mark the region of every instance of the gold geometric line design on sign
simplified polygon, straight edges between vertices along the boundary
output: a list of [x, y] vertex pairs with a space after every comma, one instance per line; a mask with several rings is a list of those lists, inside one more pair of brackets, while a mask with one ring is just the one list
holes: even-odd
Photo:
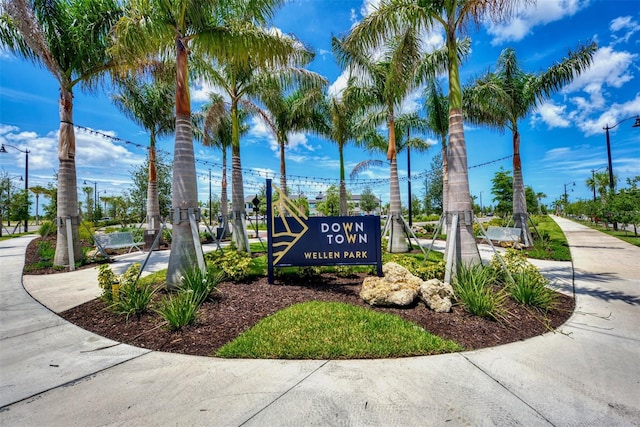
[[[307, 218], [303, 211], [297, 206], [272, 183], [272, 188], [276, 190], [279, 195], [279, 199], [272, 204], [271, 221], [271, 229], [275, 231], [275, 219], [276, 215], [281, 218], [285, 227], [285, 232], [274, 233], [272, 237], [285, 238], [289, 237], [293, 239], [289, 242], [280, 242], [271, 246], [276, 247], [284, 247], [276, 254], [274, 251], [274, 265], [278, 263], [282, 258], [299, 240], [308, 230], [308, 225], [304, 222]], [[296, 223], [302, 226], [301, 232], [293, 232], [291, 228], [291, 222]]]

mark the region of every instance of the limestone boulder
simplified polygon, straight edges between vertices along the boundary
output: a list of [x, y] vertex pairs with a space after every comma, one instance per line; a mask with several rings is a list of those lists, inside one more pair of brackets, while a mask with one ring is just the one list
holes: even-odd
[[442, 313], [450, 311], [454, 297], [453, 289], [449, 283], [445, 283], [437, 279], [431, 279], [431, 280], [423, 282], [418, 289], [418, 294], [420, 298], [426, 305], [428, 307], [436, 312]]
[[407, 306], [412, 304], [418, 295], [418, 291], [423, 281], [412, 274], [405, 268], [396, 263], [388, 263], [383, 265], [383, 277], [368, 277], [364, 280], [360, 294], [361, 298], [371, 305], [384, 306]]

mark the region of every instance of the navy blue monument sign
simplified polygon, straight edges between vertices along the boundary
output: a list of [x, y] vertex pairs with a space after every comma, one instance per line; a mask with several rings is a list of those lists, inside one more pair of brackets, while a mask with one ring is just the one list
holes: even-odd
[[273, 268], [288, 266], [354, 265], [376, 265], [378, 274], [382, 276], [380, 216], [305, 217], [291, 201], [281, 195], [275, 205], [271, 201], [271, 180], [267, 180], [268, 228], [269, 282], [273, 284]]

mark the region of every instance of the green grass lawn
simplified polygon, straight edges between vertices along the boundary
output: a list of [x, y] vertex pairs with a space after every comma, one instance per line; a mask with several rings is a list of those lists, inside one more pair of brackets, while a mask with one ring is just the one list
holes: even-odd
[[386, 358], [393, 357], [425, 355], [454, 352], [464, 349], [455, 342], [446, 340], [431, 334], [420, 327], [397, 316], [377, 312], [348, 304], [312, 301], [293, 305], [262, 320], [233, 341], [218, 350], [214, 356], [230, 358], [322, 359]]
[[606, 228], [605, 226], [588, 221], [583, 221], [573, 220], [579, 223], [617, 238], [633, 245], [640, 247], [640, 236], [635, 236], [633, 232], [620, 230], [616, 231], [611, 228]]
[[550, 216], [533, 216], [535, 227], [530, 227], [534, 238], [534, 246], [525, 250], [528, 258], [555, 260], [558, 261], [570, 261], [571, 257], [566, 237], [555, 221]]

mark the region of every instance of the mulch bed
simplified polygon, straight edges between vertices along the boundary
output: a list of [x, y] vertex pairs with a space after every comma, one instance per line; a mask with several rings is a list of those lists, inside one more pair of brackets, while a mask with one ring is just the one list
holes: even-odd
[[[114, 340], [153, 350], [204, 356], [210, 356], [220, 347], [229, 342], [263, 318], [295, 303], [313, 300], [343, 302], [397, 315], [417, 324], [434, 334], [457, 342], [469, 350], [499, 345], [517, 341], [539, 335], [557, 328], [565, 322], [574, 310], [574, 298], [558, 293], [558, 303], [555, 309], [544, 312], [522, 306], [508, 298], [506, 308], [507, 315], [504, 321], [497, 322], [472, 315], [455, 305], [450, 313], [435, 313], [420, 303], [408, 308], [387, 308], [371, 307], [358, 296], [365, 274], [357, 274], [347, 278], [326, 273], [309, 279], [294, 278], [276, 279], [275, 284], [269, 285], [264, 277], [247, 283], [222, 282], [212, 298], [200, 307], [196, 324], [184, 328], [180, 331], [170, 332], [163, 324], [163, 319], [155, 313], [143, 314], [139, 320], [134, 316], [127, 320], [110, 312], [103, 301], [96, 299], [61, 313], [61, 317], [85, 329]], [[34, 241], [28, 247], [26, 263], [35, 262], [30, 257], [37, 256], [37, 251], [30, 249]], [[164, 292], [158, 292], [155, 297], [161, 298]]]

